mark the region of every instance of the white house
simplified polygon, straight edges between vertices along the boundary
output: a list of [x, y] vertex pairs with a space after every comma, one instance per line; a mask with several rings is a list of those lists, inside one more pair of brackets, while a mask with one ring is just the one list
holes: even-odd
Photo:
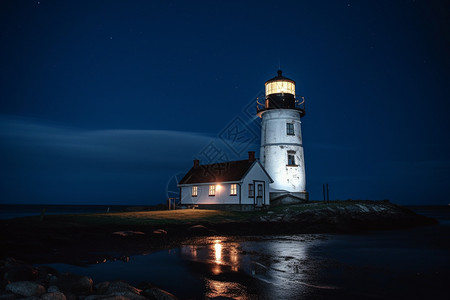
[[201, 208], [230, 209], [233, 210], [248, 210], [269, 205], [270, 204], [269, 189], [269, 184], [274, 182], [257, 159], [255, 159], [255, 152], [249, 152], [249, 158], [246, 160], [234, 161], [204, 165], [201, 165], [198, 160], [194, 160], [194, 165], [182, 179], [177, 186], [180, 188], [180, 204], [183, 206], [195, 206]]

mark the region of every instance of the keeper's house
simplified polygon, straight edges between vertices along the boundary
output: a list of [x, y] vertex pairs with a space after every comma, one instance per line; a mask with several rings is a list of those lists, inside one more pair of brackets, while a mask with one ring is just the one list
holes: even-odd
[[216, 209], [241, 210], [252, 210], [252, 209], [266, 206], [270, 204], [269, 191], [269, 184], [274, 182], [256, 158], [255, 160], [255, 152], [249, 152], [249, 158], [245, 160], [227, 162], [204, 165], [200, 165], [199, 160], [194, 160], [194, 165], [177, 185], [180, 189], [180, 205], [183, 206]]

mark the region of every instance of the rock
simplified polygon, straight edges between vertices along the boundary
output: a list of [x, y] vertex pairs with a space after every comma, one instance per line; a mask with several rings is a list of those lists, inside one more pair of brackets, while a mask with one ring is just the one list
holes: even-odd
[[119, 293], [127, 292], [138, 295], [142, 291], [134, 287], [123, 281], [114, 281], [109, 284], [106, 290], [105, 294], [110, 295], [114, 294], [115, 295], [120, 295], [116, 293]]
[[64, 294], [60, 292], [52, 292], [50, 293], [42, 294], [41, 299], [46, 300], [66, 300], [66, 298]]
[[70, 293], [65, 293], [66, 299], [69, 300], [79, 300], [84, 299], [84, 296], [78, 296], [74, 294]]
[[188, 230], [209, 230], [203, 225], [194, 225], [190, 227], [189, 226]]
[[211, 230], [210, 230], [206, 227], [202, 225], [196, 225], [189, 227], [187, 230], [191, 233], [198, 235], [206, 235], [211, 233]]
[[158, 288], [151, 288], [143, 291], [141, 294], [146, 297], [151, 299], [162, 300], [174, 300], [178, 298], [168, 292]]
[[84, 294], [88, 293], [92, 291], [93, 282], [92, 279], [86, 276], [82, 276], [74, 274], [68, 273], [64, 273], [66, 274], [62, 274], [55, 276], [50, 277], [49, 285], [55, 285], [62, 291], [68, 293], [80, 294]]
[[18, 282], [13, 282], [9, 284], [6, 286], [6, 290], [19, 295], [28, 297], [35, 296], [39, 296], [45, 293], [45, 287], [41, 285], [34, 282], [28, 281], [16, 281]]
[[50, 279], [52, 275], [57, 274], [59, 273], [54, 269], [50, 267], [44, 266], [40, 266], [36, 268], [36, 269], [38, 273], [37, 277], [34, 281], [42, 285], [47, 286], [48, 286], [49, 279]]
[[51, 267], [47, 266], [39, 266], [36, 268], [39, 273], [43, 273], [47, 274], [56, 275], [60, 273], [55, 269]]
[[139, 294], [142, 291], [134, 287], [123, 281], [115, 281], [110, 283], [107, 289], [105, 294], [108, 296], [118, 296], [125, 297], [131, 300], [142, 300], [147, 299]]
[[60, 292], [59, 288], [57, 286], [53, 285], [52, 285], [48, 287], [47, 292], [50, 293]]
[[11, 257], [9, 257], [7, 258], [1, 262], [3, 266], [9, 267], [10, 266], [24, 265], [25, 263], [21, 261], [15, 259]]
[[105, 282], [101, 282], [95, 285], [95, 289], [97, 294], [106, 294], [107, 291], [110, 284], [110, 282], [106, 281]]
[[167, 231], [163, 229], [158, 229], [156, 230], [155, 231], [154, 229], [153, 234], [166, 235], [167, 235]]
[[134, 300], [147, 300], [147, 298], [138, 294], [133, 294], [135, 293], [124, 291], [126, 292], [116, 292], [111, 295], [112, 296], [116, 296], [125, 297], [125, 299]]
[[91, 295], [89, 296], [84, 298], [84, 300], [130, 300], [129, 298], [122, 296], [117, 296], [113, 295], [109, 296], [101, 295]]
[[113, 232], [114, 235], [117, 235], [125, 237], [131, 236], [144, 235], [146, 234], [144, 232], [136, 231], [116, 231], [118, 232]]
[[5, 271], [3, 277], [4, 279], [12, 282], [17, 281], [31, 281], [36, 279], [38, 274], [37, 270], [31, 266], [27, 265], [22, 265], [6, 266]]
[[6, 286], [6, 285], [10, 283], [9, 281], [4, 279], [0, 279], [0, 290], [4, 290]]
[[4, 293], [6, 292], [0, 292], [0, 300], [10, 300], [17, 299], [18, 296], [16, 294], [8, 292]]
[[[140, 282], [137, 286], [136, 284], [136, 288], [142, 291], [148, 289], [156, 287], [152, 284], [151, 283], [142, 281], [143, 282]], [[142, 292], [141, 293], [142, 295]]]

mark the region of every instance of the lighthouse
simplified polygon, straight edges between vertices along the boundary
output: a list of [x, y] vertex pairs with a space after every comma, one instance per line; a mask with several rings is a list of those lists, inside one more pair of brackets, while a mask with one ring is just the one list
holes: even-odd
[[261, 128], [260, 162], [274, 181], [270, 185], [270, 196], [271, 204], [289, 203], [307, 201], [308, 195], [306, 188], [304, 154], [301, 131], [301, 119], [305, 114], [305, 105], [303, 97], [296, 97], [295, 92], [295, 81], [283, 76], [281, 70], [278, 70], [277, 76], [265, 82], [265, 98], [262, 103], [257, 99], [257, 115], [262, 119]]

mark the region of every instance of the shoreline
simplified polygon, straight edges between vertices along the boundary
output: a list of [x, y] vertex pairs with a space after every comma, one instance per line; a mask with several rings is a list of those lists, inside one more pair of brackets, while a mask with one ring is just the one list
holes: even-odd
[[194, 210], [162, 211], [129, 212], [102, 214], [64, 215], [48, 215], [42, 221], [40, 217], [27, 217], [5, 220], [0, 220], [0, 230], [2, 245], [0, 259], [10, 257], [34, 264], [40, 264], [60, 262], [75, 264], [87, 264], [102, 261], [113, 252], [119, 257], [177, 247], [195, 237], [210, 236], [259, 236], [281, 234], [359, 233], [369, 230], [387, 230], [439, 224], [437, 220], [417, 214], [406, 208], [384, 201], [341, 201], [328, 203], [312, 203], [275, 207], [265, 211], [241, 212]]
[[[122, 280], [102, 281], [113, 279], [109, 277], [98, 278], [89, 272], [76, 272], [70, 269], [60, 270], [52, 263], [60, 263], [84, 267], [89, 265], [122, 260], [126, 262], [133, 261], [131, 257], [156, 252], [164, 249], [210, 245], [214, 252], [216, 239], [226, 240], [225, 244], [271, 240], [271, 236], [307, 234], [307, 239], [328, 240], [320, 234], [363, 234], [370, 231], [393, 230], [440, 224], [436, 220], [415, 213], [408, 209], [383, 201], [348, 201], [344, 203], [314, 203], [272, 208], [266, 211], [250, 212], [233, 212], [197, 210], [150, 212], [125, 212], [121, 213], [47, 216], [42, 220], [38, 217], [29, 217], [0, 221], [2, 244], [0, 260], [0, 274], [2, 278], [0, 296], [16, 299], [26, 295], [48, 299], [87, 299], [91, 300], [108, 298], [121, 299], [175, 299], [186, 296], [183, 290], [169, 288], [160, 281], [144, 277], [146, 282], [131, 281], [124, 273], [117, 277]], [[224, 274], [216, 275], [216, 266], [199, 261], [190, 263], [193, 269], [203, 273], [208, 282], [215, 281], [240, 285], [244, 282], [258, 284], [244, 272], [232, 273], [227, 266], [220, 267]], [[266, 266], [282, 261], [287, 257], [271, 257], [251, 249], [243, 248], [240, 255], [259, 255]], [[253, 288], [244, 290], [247, 294], [257, 297], [259, 292]], [[318, 291], [325, 300], [328, 296], [327, 291]], [[341, 295], [347, 297], [347, 292], [342, 290]], [[313, 259], [312, 266], [319, 263]]]

